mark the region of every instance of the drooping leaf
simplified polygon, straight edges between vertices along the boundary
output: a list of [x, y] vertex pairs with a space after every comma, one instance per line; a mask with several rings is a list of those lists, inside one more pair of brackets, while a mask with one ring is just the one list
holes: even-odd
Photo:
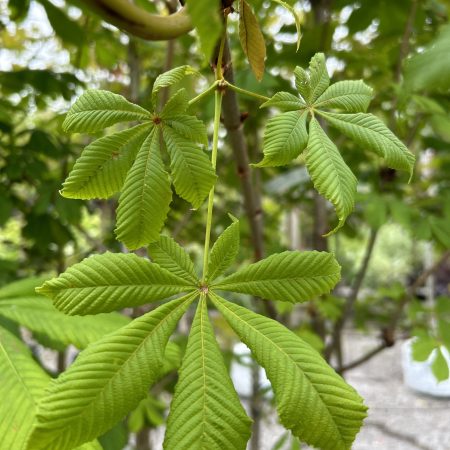
[[294, 95], [287, 92], [278, 92], [272, 97], [267, 101], [261, 105], [261, 108], [266, 107], [274, 107], [278, 108], [283, 111], [296, 111], [305, 108], [305, 103], [298, 97]]
[[135, 157], [145, 139], [151, 131], [151, 125], [143, 124], [135, 127], [106, 136], [96, 140], [86, 147], [78, 159], [63, 186], [61, 193], [64, 197], [82, 199], [107, 198], [120, 191]]
[[263, 151], [264, 159], [254, 166], [258, 167], [263, 167], [285, 165], [297, 157], [306, 147], [308, 140], [308, 133], [306, 127], [307, 111], [293, 111], [285, 112], [270, 119], [267, 124], [264, 135]]
[[215, 290], [220, 289], [253, 295], [263, 298], [294, 303], [305, 301], [322, 294], [329, 293], [340, 279], [340, 267], [332, 253], [312, 251], [299, 252], [295, 251], [287, 251], [278, 254], [274, 254], [256, 263], [248, 265], [222, 280], [210, 286]]
[[318, 112], [334, 127], [352, 139], [364, 148], [369, 148], [384, 158], [388, 166], [395, 169], [408, 171], [411, 177], [413, 172], [415, 157], [406, 147], [384, 124], [380, 119], [373, 115], [364, 113], [348, 114], [343, 114], [324, 112]]
[[169, 178], [162, 161], [160, 150], [160, 130], [157, 128], [149, 135], [141, 147], [134, 163], [126, 178], [119, 200], [119, 205], [117, 211], [117, 226], [115, 231], [118, 239], [130, 249], [137, 249], [157, 240], [168, 213], [172, 195]]
[[216, 341], [207, 313], [206, 300], [202, 298], [198, 306], [191, 330], [169, 414], [165, 439], [163, 446], [165, 450], [192, 449], [215, 449], [244, 450], [250, 435], [250, 425], [251, 421], [246, 414], [235, 391]]
[[172, 180], [176, 191], [180, 196], [191, 203], [196, 210], [202, 204], [215, 182], [216, 177], [210, 161], [207, 155], [194, 143], [187, 139], [169, 126], [163, 126], [163, 134], [165, 143], [170, 156]]
[[449, 379], [450, 374], [448, 364], [446, 359], [444, 356], [440, 347], [436, 348], [436, 355], [431, 367], [433, 374], [438, 381], [439, 382]]
[[0, 316], [5, 317], [27, 328], [38, 336], [45, 336], [49, 341], [58, 343], [60, 347], [65, 347], [71, 344], [80, 349], [84, 348], [91, 343], [127, 324], [130, 320], [125, 316], [116, 313], [104, 314], [93, 316], [80, 317], [76, 316], [68, 316], [55, 309], [50, 300], [36, 296], [11, 299], [5, 299], [0, 302]]
[[161, 267], [191, 283], [198, 283], [198, 278], [194, 268], [194, 264], [186, 252], [184, 248], [179, 245], [175, 240], [168, 236], [161, 235], [158, 241], [150, 244], [148, 249], [151, 259]]
[[306, 166], [317, 191], [334, 205], [339, 222], [335, 229], [329, 233], [332, 233], [336, 231], [343, 226], [347, 217], [353, 211], [357, 184], [357, 180], [343, 159], [336, 147], [323, 130], [317, 120], [313, 118], [310, 123], [309, 128], [309, 136], [308, 147], [306, 153]]
[[211, 298], [216, 306], [239, 337], [252, 351], [253, 356], [264, 368], [273, 388], [281, 423], [300, 439], [322, 450], [350, 450], [356, 435], [359, 431], [366, 416], [366, 409], [361, 398], [325, 361], [316, 351], [292, 332], [277, 322], [232, 303], [212, 294]]
[[426, 361], [430, 356], [433, 351], [436, 347], [436, 340], [428, 336], [420, 336], [414, 340], [411, 347], [413, 359], [420, 362]]
[[36, 410], [36, 405], [50, 378], [39, 365], [33, 360], [30, 350], [17, 338], [0, 326], [0, 394], [1, 398], [0, 407], [0, 450], [7, 450], [15, 449], [22, 450], [32, 427]]
[[280, 0], [272, 0], [274, 1], [282, 6], [289, 11], [292, 15], [294, 19], [297, 33], [297, 44], [296, 49], [298, 52], [300, 45], [302, 36], [301, 31], [301, 22], [299, 14], [297, 12], [294, 7], [284, 1]]
[[104, 90], [87, 90], [82, 94], [72, 106], [67, 114], [63, 124], [64, 131], [69, 132], [80, 132], [93, 133], [120, 122], [129, 121], [149, 121], [151, 117], [149, 112], [143, 108], [127, 101], [123, 96]]
[[236, 218], [231, 225], [225, 229], [214, 244], [210, 254], [206, 277], [206, 281], [211, 281], [223, 274], [228, 267], [233, 263], [239, 251], [239, 222]]
[[69, 450], [104, 433], [113, 426], [135, 407], [147, 394], [149, 388], [160, 376], [166, 344], [178, 321], [195, 298], [196, 294], [190, 294], [184, 297], [165, 304], [133, 321], [128, 325], [96, 342], [80, 353], [75, 362], [56, 380], [49, 387], [39, 406], [36, 425], [31, 435], [28, 450]]
[[141, 305], [153, 301], [163, 299], [182, 292], [186, 292], [196, 289], [195, 285], [134, 254], [116, 254], [107, 252], [101, 255], [94, 255], [70, 267], [58, 277], [48, 281], [38, 288], [37, 292], [52, 298], [55, 307], [66, 314], [77, 315], [96, 314], [102, 312], [108, 312], [128, 307]]
[[156, 79], [153, 86], [152, 91], [152, 96], [153, 102], [155, 104], [156, 96], [161, 89], [171, 86], [181, 81], [185, 76], [190, 75], [195, 75], [200, 73], [192, 67], [188, 65], [183, 65], [170, 70], [159, 75]]
[[367, 109], [373, 96], [373, 90], [361, 80], [346, 80], [344, 81], [339, 81], [329, 86], [323, 94], [318, 98], [314, 104], [315, 108], [321, 108], [338, 109], [350, 113], [365, 112]]
[[264, 37], [259, 26], [258, 20], [254, 14], [250, 5], [244, 0], [239, 0], [239, 36], [242, 48], [247, 57], [253, 72], [258, 80], [260, 81], [264, 74], [266, 51]]
[[223, 25], [219, 13], [221, 6], [220, 0], [187, 0], [186, 2], [187, 10], [191, 18], [197, 32], [200, 42], [201, 48], [205, 56], [205, 60], [209, 60], [213, 53], [213, 51], [222, 33]]

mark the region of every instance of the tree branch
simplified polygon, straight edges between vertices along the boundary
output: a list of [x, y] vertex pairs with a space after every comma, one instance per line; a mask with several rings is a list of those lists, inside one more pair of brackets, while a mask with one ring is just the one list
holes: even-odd
[[106, 21], [116, 26], [123, 31], [135, 36], [148, 40], [167, 40], [176, 38], [185, 34], [192, 30], [193, 26], [190, 18], [185, 8], [180, 9], [177, 13], [166, 16], [152, 14], [140, 8], [127, 0], [70, 0], [71, 2], [81, 4], [86, 7]]

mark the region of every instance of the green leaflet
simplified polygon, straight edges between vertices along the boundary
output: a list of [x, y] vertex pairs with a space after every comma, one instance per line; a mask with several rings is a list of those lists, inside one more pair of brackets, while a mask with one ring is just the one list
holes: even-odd
[[162, 119], [170, 118], [171, 117], [185, 114], [185, 113], [189, 106], [188, 101], [187, 91], [183, 88], [177, 91], [173, 96], [171, 96], [164, 106], [162, 110], [160, 115]]
[[300, 110], [306, 106], [302, 99], [294, 95], [287, 92], [278, 92], [272, 97], [267, 101], [260, 106], [261, 108], [268, 107], [276, 107], [283, 111], [293, 111]]
[[118, 239], [130, 249], [138, 249], [159, 238], [159, 233], [166, 219], [172, 197], [169, 178], [162, 161], [160, 150], [160, 132], [157, 127], [147, 138], [143, 144], [131, 169], [128, 173], [119, 200], [119, 205], [117, 211], [117, 225], [115, 231]]
[[408, 171], [411, 178], [413, 172], [415, 157], [395, 135], [386, 127], [382, 121], [372, 114], [361, 113], [351, 114], [341, 114], [318, 111], [331, 125], [352, 139], [364, 148], [369, 148], [384, 158], [388, 166], [395, 169]]
[[175, 240], [168, 236], [161, 235], [158, 241], [150, 244], [148, 250], [151, 259], [161, 267], [167, 270], [173, 274], [191, 283], [198, 284], [198, 278], [194, 268], [194, 264], [184, 249]]
[[339, 109], [350, 113], [365, 112], [367, 109], [373, 96], [373, 90], [361, 80], [347, 80], [337, 82], [328, 87], [324, 93], [320, 96], [314, 104], [315, 108], [320, 108]]
[[203, 449], [214, 450], [244, 450], [250, 435], [250, 421], [241, 405], [233, 386], [215, 338], [214, 333], [208, 318], [206, 301], [203, 297], [199, 303], [192, 326], [186, 350], [183, 360], [168, 419], [166, 435], [163, 447], [167, 450], [177, 450], [182, 449], [199, 450]]
[[[195, 298], [195, 293], [165, 304], [133, 321], [128, 325], [96, 342], [80, 353], [75, 362], [56, 380], [50, 384], [45, 396], [40, 403], [35, 427], [28, 443], [28, 450], [69, 450], [103, 433], [112, 427], [138, 404], [147, 394], [149, 388], [160, 376], [166, 344], [178, 321]], [[123, 395], [116, 394], [123, 391]]]
[[284, 426], [292, 431], [294, 435], [309, 444], [324, 450], [349, 450], [366, 416], [366, 409], [361, 398], [322, 358], [319, 354], [295, 334], [277, 322], [211, 294], [211, 299], [241, 340], [251, 349], [255, 358], [264, 368], [273, 388], [281, 421]]
[[299, 252], [295, 251], [287, 251], [278, 254], [274, 254], [256, 263], [251, 264], [241, 269], [217, 283], [210, 285], [215, 290], [223, 290], [244, 293], [268, 299], [283, 301], [294, 303], [305, 301], [322, 294], [329, 293], [340, 279], [340, 267], [332, 253], [312, 251]]
[[212, 54], [215, 46], [222, 33], [223, 25], [219, 14], [221, 3], [217, 0], [187, 0], [186, 2], [187, 10], [196, 29], [205, 58], [208, 62]]
[[153, 86], [152, 91], [152, 100], [155, 105], [157, 93], [162, 89], [173, 85], [181, 81], [185, 76], [190, 75], [196, 75], [200, 73], [192, 67], [188, 65], [183, 65], [170, 70], [159, 75], [156, 79]]
[[128, 317], [115, 313], [84, 317], [74, 316], [68, 316], [55, 309], [50, 300], [45, 298], [35, 296], [0, 300], [0, 316], [7, 318], [27, 328], [34, 333], [38, 341], [40, 336], [47, 338], [49, 342], [56, 344], [59, 350], [71, 344], [83, 350], [89, 343], [93, 342], [125, 325], [130, 321]]
[[19, 297], [34, 296], [35, 294], [35, 288], [43, 283], [49, 279], [49, 276], [33, 276], [16, 281], [3, 286], [0, 289], [0, 299], [7, 299]]
[[285, 165], [297, 157], [305, 148], [308, 141], [308, 133], [306, 127], [306, 121], [308, 113], [305, 109], [304, 111], [291, 111], [283, 113], [270, 119], [267, 124], [264, 135], [264, 140], [263, 149], [264, 159], [254, 166], [258, 167], [263, 167]]
[[107, 198], [121, 190], [129, 170], [142, 144], [152, 129], [151, 124], [144, 124], [100, 138], [94, 141], [85, 148], [75, 164], [64, 184], [61, 193], [64, 197], [82, 199]]
[[58, 277], [44, 283], [37, 291], [51, 298], [56, 308], [65, 313], [73, 315], [77, 314], [82, 315], [113, 311], [127, 307], [142, 305], [149, 302], [163, 299], [182, 292], [187, 292], [196, 289], [195, 285], [134, 254], [116, 254], [108, 252], [104, 254], [92, 256], [72, 266]]
[[206, 279], [207, 281], [211, 281], [223, 274], [228, 267], [233, 263], [239, 251], [239, 245], [240, 241], [239, 236], [239, 222], [237, 219], [233, 219], [233, 223], [228, 227], [224, 231], [213, 245], [209, 258], [209, 262], [207, 270]]
[[127, 121], [139, 121], [144, 120], [149, 121], [151, 117], [149, 112], [143, 108], [127, 101], [123, 96], [102, 90], [87, 90], [82, 94], [72, 106], [67, 114], [63, 124], [64, 131], [69, 132], [82, 132], [91, 133], [96, 132], [117, 123]]
[[244, 0], [239, 0], [239, 36], [242, 47], [250, 64], [252, 71], [260, 82], [264, 74], [266, 51], [265, 41], [257, 19], [252, 10], [251, 6]]
[[308, 147], [306, 153], [306, 166], [317, 191], [334, 205], [339, 221], [338, 226], [328, 234], [333, 233], [343, 226], [347, 217], [352, 211], [354, 207], [354, 201], [356, 193], [357, 180], [342, 158], [338, 150], [325, 133], [317, 120], [313, 118], [310, 123]]
[[194, 143], [188, 140], [168, 125], [162, 128], [165, 143], [170, 156], [172, 180], [176, 191], [180, 196], [191, 203], [195, 209], [200, 207], [215, 182], [216, 177], [210, 161], [207, 155]]
[[164, 123], [185, 139], [206, 146], [208, 145], [207, 135], [207, 131], [205, 126], [203, 122], [193, 116], [185, 115], [178, 115], [166, 119]]
[[433, 374], [439, 383], [440, 382], [448, 379], [450, 375], [449, 371], [449, 367], [440, 347], [437, 347], [436, 351], [436, 355], [431, 367]]
[[0, 394], [1, 398], [0, 407], [0, 450], [22, 450], [30, 432], [34, 419], [36, 404], [49, 380], [49, 376], [44, 371], [33, 359], [30, 351], [21, 341], [0, 326]]
[[309, 72], [306, 71], [300, 67], [296, 67], [294, 71], [296, 87], [303, 98], [308, 105], [314, 104], [317, 99], [322, 95], [324, 91], [328, 88], [330, 81], [325, 62], [325, 57], [323, 53], [317, 53], [312, 58], [309, 64]]

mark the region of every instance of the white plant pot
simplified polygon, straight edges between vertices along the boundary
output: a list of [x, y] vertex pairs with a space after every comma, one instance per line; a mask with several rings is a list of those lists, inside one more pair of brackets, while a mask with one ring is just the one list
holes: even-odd
[[[402, 362], [403, 376], [405, 385], [414, 390], [421, 393], [438, 397], [450, 397], [450, 379], [444, 381], [438, 382], [432, 373], [431, 366], [435, 356], [436, 351], [435, 349], [427, 360], [423, 362], [414, 361], [412, 357], [412, 343], [414, 339], [409, 339], [402, 344]], [[450, 355], [446, 348], [442, 346], [441, 349], [443, 355], [450, 367]]]

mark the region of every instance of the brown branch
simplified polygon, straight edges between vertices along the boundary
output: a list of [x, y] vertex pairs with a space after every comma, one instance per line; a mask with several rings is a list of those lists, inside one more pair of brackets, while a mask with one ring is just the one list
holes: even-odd
[[140, 8], [133, 3], [126, 0], [69, 0], [72, 2], [81, 4], [99, 16], [104, 20], [116, 26], [120, 29], [134, 36], [149, 40], [167, 40], [179, 37], [191, 31], [193, 26], [190, 18], [184, 7], [174, 14], [166, 16], [152, 14]]

